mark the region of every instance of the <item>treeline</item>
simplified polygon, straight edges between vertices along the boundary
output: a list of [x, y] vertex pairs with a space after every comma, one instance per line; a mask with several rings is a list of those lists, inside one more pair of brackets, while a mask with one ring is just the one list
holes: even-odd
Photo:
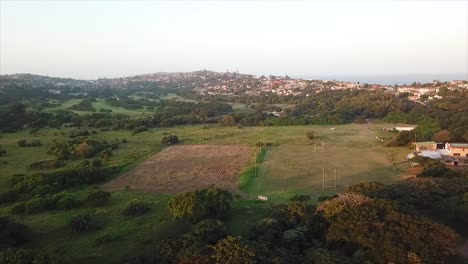
[[[105, 100], [113, 106], [131, 109], [146, 109], [154, 112], [143, 116], [133, 117], [120, 114], [114, 114], [104, 108], [98, 113], [79, 115], [63, 110], [51, 114], [33, 110], [27, 110], [26, 105], [16, 103], [0, 109], [0, 115], [5, 118], [0, 120], [0, 124], [3, 132], [12, 132], [25, 127], [59, 127], [65, 124], [72, 127], [92, 127], [104, 129], [122, 129], [133, 130], [137, 133], [152, 127], [165, 127], [190, 124], [217, 123], [225, 125], [260, 126], [318, 125], [335, 124], [343, 124], [352, 122], [363, 123], [369, 118], [383, 118], [388, 122], [417, 124], [416, 134], [419, 141], [431, 139], [434, 134], [442, 130], [447, 130], [453, 134], [453, 140], [466, 141], [466, 135], [468, 120], [465, 97], [455, 98], [448, 97], [440, 100], [434, 100], [424, 106], [408, 100], [405, 96], [397, 97], [389, 93], [375, 91], [350, 90], [324, 91], [304, 99], [294, 99], [295, 105], [291, 108], [283, 109], [280, 118], [268, 112], [280, 108], [260, 104], [253, 113], [233, 113], [232, 107], [227, 103], [212, 101], [198, 103], [173, 100], [164, 100], [154, 101], [146, 99], [133, 99], [129, 97], [109, 98]], [[91, 97], [70, 108], [77, 110], [95, 111], [91, 104], [95, 100]]]

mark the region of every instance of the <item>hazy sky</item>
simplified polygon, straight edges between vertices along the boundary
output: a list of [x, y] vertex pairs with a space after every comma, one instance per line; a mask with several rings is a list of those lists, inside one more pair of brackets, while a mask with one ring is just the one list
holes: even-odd
[[237, 70], [243, 73], [264, 74], [287, 74], [295, 76], [405, 75], [420, 74], [431, 75], [456, 74], [468, 77], [468, 0], [448, 1], [293, 1], [236, 1], [42, 1], [0, 1], [0, 74], [31, 73], [67, 77], [92, 79], [100, 77], [115, 77], [164, 71], [190, 71], [204, 69], [220, 71]]

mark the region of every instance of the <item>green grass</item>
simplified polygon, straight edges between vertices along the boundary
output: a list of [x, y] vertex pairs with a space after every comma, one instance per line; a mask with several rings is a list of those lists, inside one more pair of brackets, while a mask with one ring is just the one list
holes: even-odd
[[[239, 180], [243, 194], [242, 199], [234, 201], [232, 210], [226, 222], [230, 232], [245, 236], [248, 232], [249, 228], [265, 216], [272, 204], [288, 202], [293, 194], [310, 194], [313, 200], [321, 194], [321, 171], [325, 166], [327, 175], [331, 175], [336, 166], [338, 178], [338, 191], [351, 184], [367, 180], [375, 180], [387, 183], [395, 182], [401, 179], [401, 174], [391, 169], [391, 158], [401, 160], [410, 149], [404, 148], [386, 148], [375, 138], [383, 124], [354, 125], [356, 124], [338, 126], [250, 127], [186, 126], [167, 128], [156, 128], [132, 136], [128, 130], [100, 132], [90, 138], [112, 142], [116, 139], [126, 138], [128, 143], [120, 144], [119, 148], [113, 152], [108, 164], [123, 167], [121, 173], [130, 170], [163, 148], [159, 140], [166, 134], [176, 134], [181, 140], [181, 144], [205, 144], [205, 136], [210, 139], [208, 144], [229, 144], [254, 146], [259, 141], [270, 142], [273, 146], [264, 149], [257, 159], [257, 177], [251, 177], [254, 160], [243, 172]], [[183, 233], [188, 230], [187, 224], [171, 221], [166, 205], [170, 196], [153, 193], [143, 193], [132, 191], [117, 191], [112, 193], [110, 204], [102, 207], [86, 207], [65, 211], [52, 211], [22, 217], [14, 216], [17, 221], [25, 223], [34, 230], [33, 241], [25, 246], [34, 249], [45, 249], [74, 262], [99, 263], [115, 263], [126, 257], [136, 256], [149, 246], [153, 246], [166, 237]], [[15, 133], [0, 135], [0, 145], [7, 150], [6, 155], [0, 157], [0, 192], [9, 187], [10, 176], [15, 173], [27, 173], [26, 168], [33, 162], [54, 158], [46, 153], [54, 139], [66, 139], [71, 129], [42, 129], [35, 135], [30, 135], [26, 130]], [[90, 211], [95, 214], [102, 227], [98, 231], [82, 234], [74, 234], [66, 227], [69, 217], [83, 211]], [[127, 202], [135, 198], [149, 202], [151, 209], [147, 214], [135, 218], [122, 216], [121, 212]], [[310, 129], [314, 130], [316, 134], [322, 136], [325, 143], [325, 152], [313, 152], [313, 144], [306, 139], [305, 132]], [[43, 145], [39, 147], [19, 148], [15, 141], [23, 139], [40, 139]], [[84, 198], [90, 186], [78, 186], [67, 191], [76, 196]], [[113, 239], [108, 243], [97, 245], [95, 240], [104, 233]], [[10, 205], [0, 205], [0, 215], [9, 215]], [[255, 201], [257, 194], [268, 195], [269, 202]], [[66, 167], [71, 167], [80, 161], [66, 161]], [[332, 179], [327, 176], [327, 184]], [[324, 194], [333, 194], [332, 190]], [[329, 129], [335, 127], [335, 132]]]
[[105, 100], [97, 97], [96, 102], [92, 102], [92, 106], [96, 109], [96, 112], [88, 111], [83, 111], [68, 109], [72, 106], [81, 102], [84, 99], [72, 99], [62, 102], [60, 106], [51, 108], [46, 108], [46, 111], [53, 112], [60, 110], [66, 110], [71, 111], [80, 115], [95, 113], [98, 113], [101, 108], [110, 109], [115, 114], [123, 114], [131, 116], [138, 116], [147, 114], [151, 114], [155, 111], [150, 111], [146, 109], [135, 109], [135, 110], [112, 106], [105, 102]]

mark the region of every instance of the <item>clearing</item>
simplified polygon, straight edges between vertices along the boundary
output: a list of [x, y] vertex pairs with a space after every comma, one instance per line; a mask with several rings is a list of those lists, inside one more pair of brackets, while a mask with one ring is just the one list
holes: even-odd
[[163, 150], [152, 157], [133, 170], [125, 174], [105, 185], [105, 188], [112, 190], [120, 190], [125, 189], [128, 185], [131, 189], [143, 191], [155, 191], [159, 193], [172, 194], [207, 187], [212, 184], [230, 191], [234, 192], [238, 191], [237, 185], [239, 173], [252, 158], [253, 148], [246, 146], [220, 145], [179, 145], [169, 147]]

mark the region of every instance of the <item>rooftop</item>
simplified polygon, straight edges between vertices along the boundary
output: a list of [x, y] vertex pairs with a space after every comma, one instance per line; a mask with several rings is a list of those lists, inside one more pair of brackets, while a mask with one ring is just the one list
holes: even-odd
[[415, 142], [416, 145], [420, 146], [429, 145], [433, 145], [437, 144], [436, 142], [432, 141], [428, 141], [426, 142]]
[[468, 143], [447, 143], [452, 147], [457, 147], [468, 148]]

